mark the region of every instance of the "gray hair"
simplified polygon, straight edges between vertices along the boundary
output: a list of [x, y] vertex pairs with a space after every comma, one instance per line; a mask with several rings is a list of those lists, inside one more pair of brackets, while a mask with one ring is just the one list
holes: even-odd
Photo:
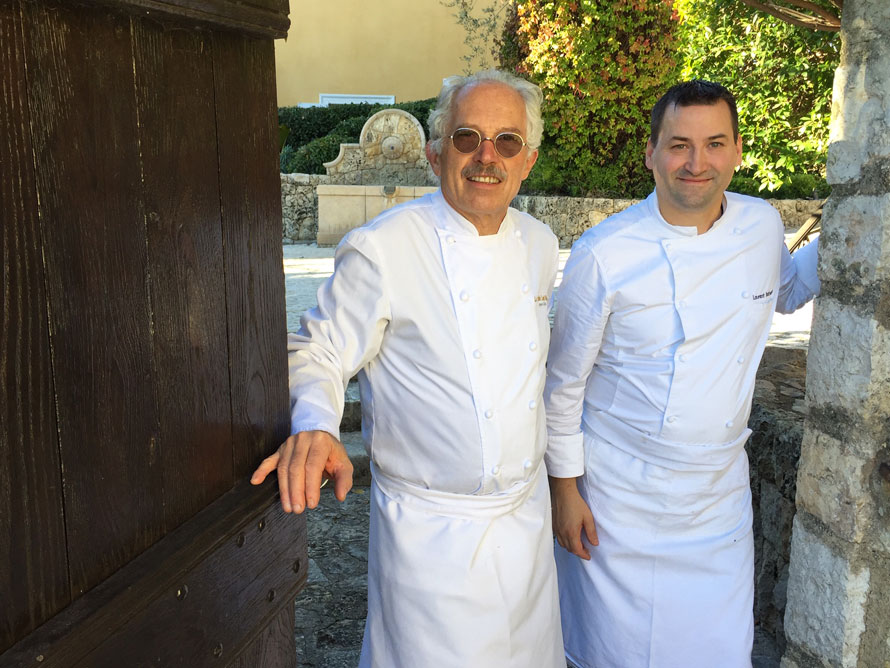
[[543, 131], [543, 122], [541, 117], [542, 93], [537, 85], [508, 73], [497, 69], [486, 69], [468, 76], [452, 76], [445, 79], [437, 100], [437, 105], [430, 113], [428, 121], [430, 135], [429, 144], [432, 151], [437, 155], [441, 153], [443, 139], [448, 136], [448, 129], [455, 98], [460, 91], [469, 86], [487, 82], [501, 83], [516, 91], [522, 98], [525, 104], [526, 124], [525, 140], [529, 148], [533, 150], [539, 147]]

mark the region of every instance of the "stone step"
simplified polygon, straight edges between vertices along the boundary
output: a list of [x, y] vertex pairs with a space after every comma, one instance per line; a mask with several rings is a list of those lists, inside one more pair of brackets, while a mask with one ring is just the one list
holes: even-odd
[[354, 468], [353, 475], [353, 486], [370, 486], [371, 480], [370, 461], [364, 446], [361, 433], [360, 431], [350, 431], [348, 432], [341, 432], [341, 441], [346, 449]]

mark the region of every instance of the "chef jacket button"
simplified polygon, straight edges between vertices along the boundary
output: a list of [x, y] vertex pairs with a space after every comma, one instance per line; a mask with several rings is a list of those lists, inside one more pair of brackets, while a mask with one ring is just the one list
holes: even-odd
[[680, 362], [686, 362], [687, 360], [687, 356], [684, 354], [680, 354], [678, 359], [679, 359]]
[[741, 293], [741, 297], [745, 299], [746, 299], [749, 297], [749, 293], [748, 291], [744, 291]]
[[733, 426], [733, 422], [734, 421], [730, 420], [726, 422], [725, 425], [727, 428], [731, 428]]
[[518, 230], [514, 230], [514, 233], [515, 237], [520, 238], [522, 237], [522, 233], [521, 231], [517, 229]]
[[534, 351], [537, 350], [537, 343], [534, 341], [533, 341], [529, 343], [529, 349], [530, 351]]
[[495, 476], [497, 476], [500, 472], [500, 467], [499, 465], [495, 465], [491, 470], [491, 474]]
[[461, 301], [465, 302], [469, 301], [470, 295], [469, 297], [469, 293], [465, 290], [461, 291], [460, 296]]
[[672, 423], [674, 423], [677, 419], [677, 417], [673, 415], [667, 418], [667, 422]]
[[456, 243], [456, 240], [454, 236], [448, 236], [446, 239], [446, 240], [448, 244], [452, 244]]
[[531, 410], [534, 410], [537, 406], [537, 404], [535, 400], [531, 400], [528, 404], [528, 408]]
[[671, 244], [670, 242], [666, 242], [664, 245], [665, 250], [667, 250], [671, 248]]
[[484, 414], [485, 418], [490, 419], [491, 419], [493, 415], [493, 411], [491, 409], [487, 409]]
[[737, 363], [740, 364], [744, 363], [745, 359], [744, 356], [739, 356], [737, 359]]
[[521, 287], [521, 291], [524, 293], [528, 293], [529, 292], [529, 288], [528, 284], [523, 284]]
[[526, 469], [530, 469], [532, 466], [532, 462], [530, 459], [526, 459], [523, 463], [523, 468]]
[[684, 300], [681, 300], [679, 303], [679, 307], [682, 308], [686, 308], [687, 304], [688, 303]]
[[742, 234], [742, 232], [741, 228], [737, 227], [736, 226], [733, 230], [733, 234], [738, 235]]
[[475, 359], [479, 359], [483, 356], [480, 350], [477, 349], [473, 351], [472, 355]]

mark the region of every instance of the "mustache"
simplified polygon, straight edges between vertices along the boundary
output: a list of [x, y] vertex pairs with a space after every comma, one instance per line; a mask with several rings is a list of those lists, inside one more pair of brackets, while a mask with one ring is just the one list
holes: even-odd
[[506, 172], [493, 165], [469, 165], [463, 169], [461, 173], [464, 178], [476, 177], [481, 176], [497, 178], [502, 181], [506, 180]]

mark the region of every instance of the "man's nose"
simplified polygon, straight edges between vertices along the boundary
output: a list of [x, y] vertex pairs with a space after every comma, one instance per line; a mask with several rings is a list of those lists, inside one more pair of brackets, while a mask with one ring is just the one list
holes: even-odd
[[495, 148], [495, 138], [483, 138], [480, 143], [479, 147], [477, 149], [474, 157], [479, 161], [485, 163], [497, 162], [498, 154]]
[[703, 151], [694, 148], [689, 151], [686, 167], [687, 171], [693, 174], [698, 174], [702, 172], [706, 169], [706, 159]]

